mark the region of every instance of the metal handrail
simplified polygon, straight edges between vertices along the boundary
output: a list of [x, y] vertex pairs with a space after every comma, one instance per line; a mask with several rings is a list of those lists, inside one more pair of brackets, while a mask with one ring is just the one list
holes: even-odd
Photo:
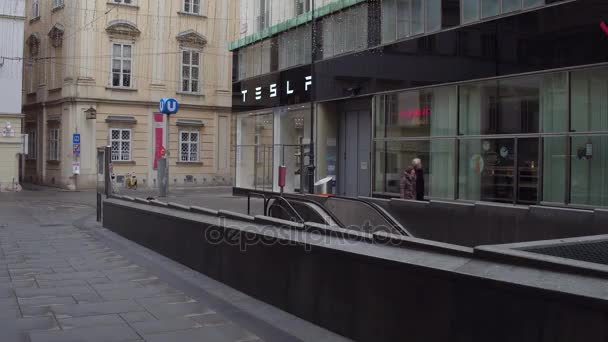
[[264, 215], [266, 215], [267, 201], [267, 199], [266, 194], [258, 192], [252, 191], [253, 192], [248, 192], [247, 197], [248, 198], [247, 213], [249, 215], [251, 215], [251, 197], [255, 197], [262, 198], [264, 201]]
[[[319, 206], [340, 228], [345, 228], [345, 226], [338, 217], [325, 206], [321, 203], [307, 198], [300, 198], [299, 196], [291, 194], [287, 194], [282, 196], [283, 200], [287, 201], [291, 208], [299, 217], [303, 221], [304, 221], [295, 208], [288, 201], [291, 200], [307, 203], [313, 204]], [[250, 215], [250, 211], [251, 205], [250, 206], [251, 197], [256, 197], [264, 199], [264, 215], [268, 216], [268, 203], [273, 197], [280, 196], [275, 193], [271, 192], [264, 192], [252, 190], [247, 192], [248, 202], [248, 215]]]
[[346, 228], [346, 227], [336, 215], [332, 212], [323, 204], [317, 201], [306, 198], [301, 198], [296, 195], [291, 194], [283, 197], [289, 198], [293, 200], [308, 203], [310, 203], [318, 206], [325, 211], [330, 218], [341, 228]]
[[[275, 199], [275, 202], [277, 199], [287, 204], [288, 208], [296, 215], [296, 217], [299, 221], [299, 223], [305, 223], [305, 221], [302, 217], [288, 200], [281, 196], [273, 195], [275, 196], [271, 196], [270, 199]], [[270, 213], [271, 212], [267, 212], [267, 217]], [[269, 207], [268, 210], [270, 209]]]
[[376, 204], [365, 200], [360, 198], [347, 197], [339, 196], [332, 196], [331, 198], [354, 201], [362, 203], [372, 208], [373, 209], [392, 225], [396, 230], [400, 231], [404, 235], [412, 237], [413, 235], [395, 219], [390, 215], [382, 208]]
[[[402, 225], [382, 208], [376, 204], [360, 198], [337, 196], [331, 196], [330, 198], [353, 201], [355, 201], [366, 205], [375, 211], [395, 229], [404, 235], [409, 236], [414, 236]], [[291, 200], [315, 204], [322, 208], [335, 223], [342, 228], [345, 228], [345, 226], [338, 217], [321, 202], [299, 196], [298, 194], [286, 194], [282, 196], [284, 200]], [[256, 197], [265, 198], [265, 209], [264, 214], [267, 215], [267, 205], [271, 198], [279, 196], [273, 192], [265, 192], [252, 190], [247, 192], [249, 200], [252, 195]], [[294, 208], [294, 212], [298, 213]], [[249, 204], [248, 209], [249, 211]]]

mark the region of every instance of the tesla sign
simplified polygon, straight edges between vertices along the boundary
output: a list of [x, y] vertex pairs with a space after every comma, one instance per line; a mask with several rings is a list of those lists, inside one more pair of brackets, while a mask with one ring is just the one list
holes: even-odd
[[[280, 85], [276, 83], [271, 84], [266, 87], [258, 86], [260, 87], [255, 87], [251, 95], [249, 89], [245, 89], [241, 91], [243, 103], [247, 102], [248, 96], [254, 96], [256, 101], [261, 101], [263, 98], [263, 91], [265, 94], [267, 89], [269, 98], [276, 98], [281, 91], [280, 86], [284, 86], [284, 92], [287, 96], [294, 94], [294, 83], [291, 81], [286, 81], [285, 84]], [[305, 92], [309, 91], [312, 85], [312, 76], [306, 76], [303, 81], [304, 88]]]

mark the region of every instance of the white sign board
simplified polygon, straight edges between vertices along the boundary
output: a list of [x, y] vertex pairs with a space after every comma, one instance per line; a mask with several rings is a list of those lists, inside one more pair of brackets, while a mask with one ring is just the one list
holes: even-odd
[[80, 173], [81, 166], [79, 161], [74, 161], [73, 164], [73, 174], [75, 175], [79, 175]]

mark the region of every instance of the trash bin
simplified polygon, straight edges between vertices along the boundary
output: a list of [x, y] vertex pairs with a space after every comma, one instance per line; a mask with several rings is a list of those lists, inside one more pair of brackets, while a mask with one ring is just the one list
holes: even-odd
[[315, 183], [315, 194], [324, 195], [332, 195], [333, 193], [333, 177], [327, 177]]

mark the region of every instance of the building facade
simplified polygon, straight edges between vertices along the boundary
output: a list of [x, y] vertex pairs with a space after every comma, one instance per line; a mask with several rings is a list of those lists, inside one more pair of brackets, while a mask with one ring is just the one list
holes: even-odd
[[97, 149], [110, 145], [113, 171], [120, 186], [129, 174], [137, 175], [140, 187], [157, 187], [157, 161], [166, 143], [164, 117], [158, 114], [160, 98], [174, 97], [180, 102], [180, 112], [171, 118], [169, 150], [172, 186], [216, 185], [232, 183], [230, 159], [231, 129], [231, 88], [232, 55], [226, 48], [233, 33], [238, 12], [235, 1], [191, 0], [27, 0], [27, 18], [24, 53], [26, 57], [24, 88], [25, 133], [30, 134], [30, 153], [26, 162], [26, 181], [72, 189], [95, 187], [97, 180]]
[[[315, 158], [315, 180], [330, 176], [336, 180], [335, 194], [354, 196], [399, 197], [401, 175], [415, 157], [423, 160], [426, 198], [453, 201], [483, 201], [525, 205], [548, 205], [598, 208], [608, 206], [608, 15], [608, 2], [597, 0], [403, 0], [336, 1], [317, 4], [315, 13], [305, 12], [296, 16], [292, 6], [311, 8], [309, 2], [251, 1], [243, 8], [241, 34], [230, 46], [235, 56], [233, 82], [233, 106], [237, 111], [237, 187], [276, 190], [276, 166], [286, 165], [293, 184], [303, 184], [298, 177], [306, 158], [312, 123]], [[270, 25], [257, 25], [253, 18], [269, 16]], [[265, 9], [283, 3], [282, 8], [267, 15]], [[311, 98], [316, 103], [310, 115]], [[295, 185], [289, 190], [307, 188]]]
[[25, 17], [24, 11], [25, 7], [25, 0], [7, 0], [0, 3], [0, 39], [2, 43], [0, 47], [0, 191], [13, 191], [19, 189], [19, 164], [22, 158], [24, 138], [21, 132], [23, 117], [21, 103], [21, 91], [22, 67], [23, 37]]

